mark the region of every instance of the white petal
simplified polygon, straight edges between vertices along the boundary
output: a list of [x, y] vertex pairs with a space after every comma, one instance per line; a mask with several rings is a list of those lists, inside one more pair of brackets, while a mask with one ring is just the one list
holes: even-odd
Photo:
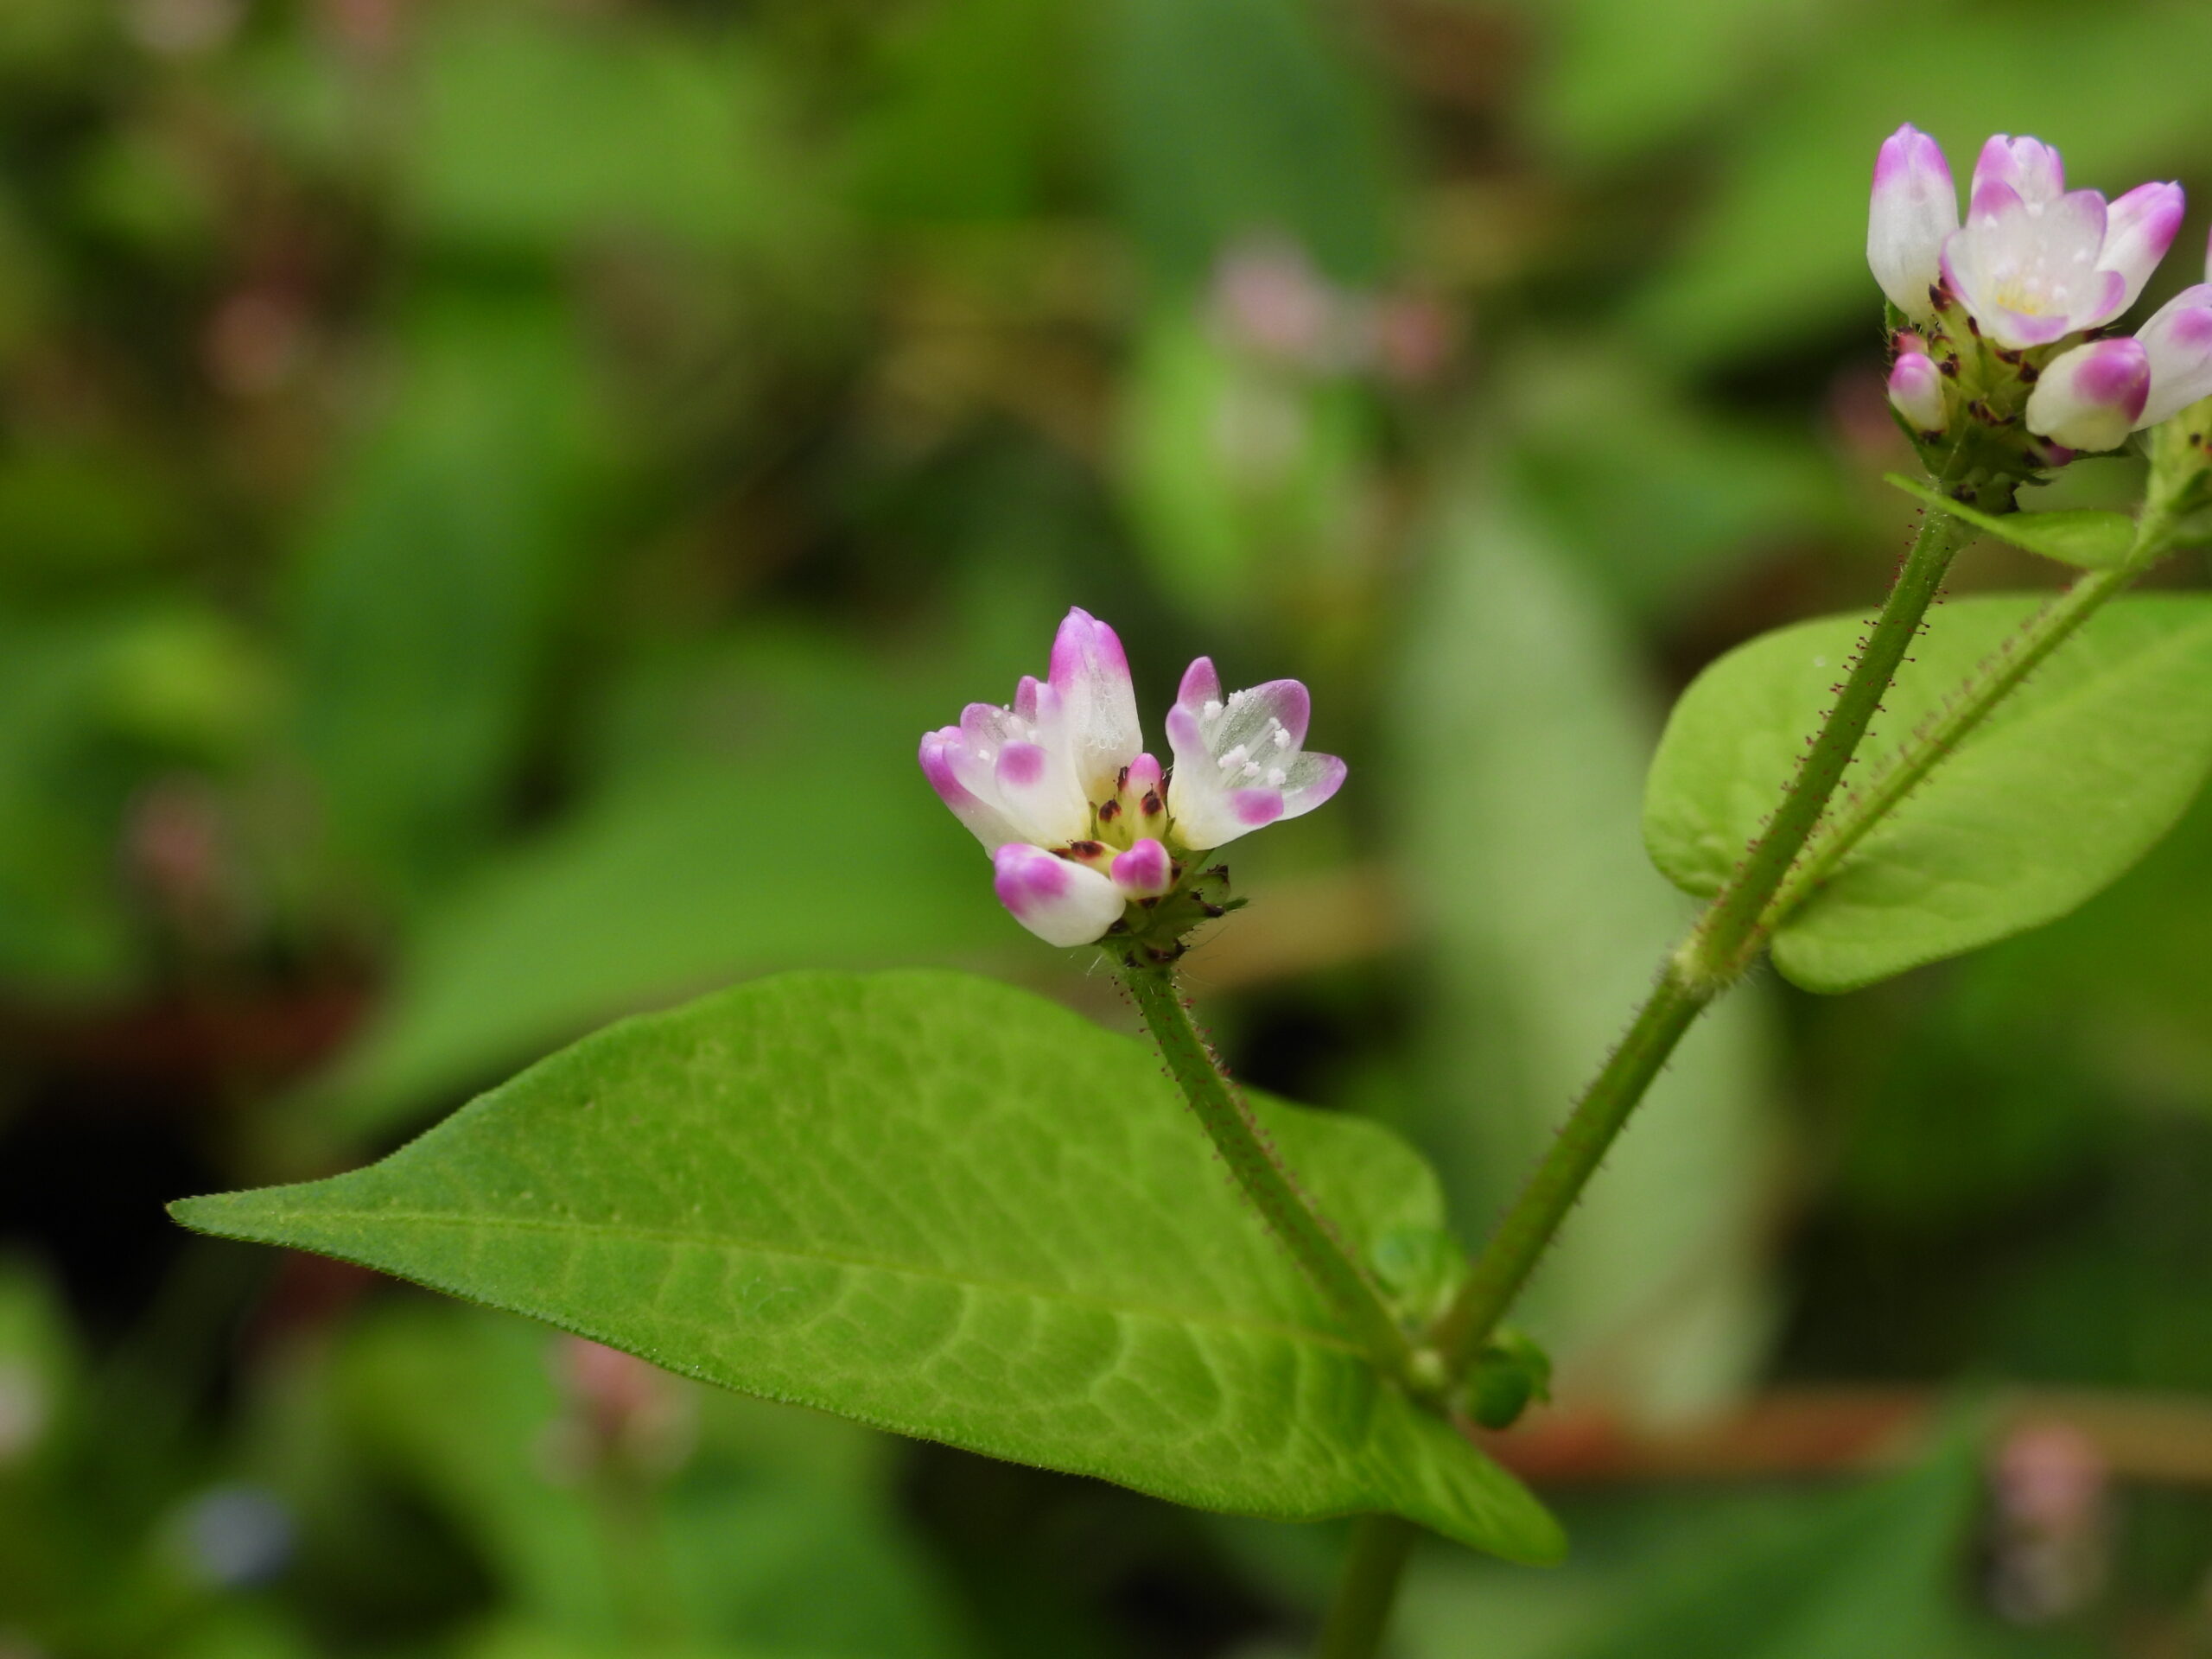
[[958, 727], [949, 727], [925, 734], [921, 741], [919, 760], [926, 778], [957, 817], [990, 850], [1020, 837], [998, 804], [995, 785], [986, 798], [969, 787], [961, 776], [966, 757], [964, 735]]
[[1999, 134], [1987, 140], [1977, 160], [1972, 186], [1977, 194], [1986, 182], [2003, 182], [2027, 202], [2050, 201], [2061, 196], [2064, 188], [2063, 161], [2056, 149], [2031, 137], [2012, 137]]
[[1885, 141], [1878, 155], [1870, 207], [1867, 244], [1868, 264], [1885, 295], [1906, 315], [1925, 321], [1935, 314], [1929, 290], [1941, 277], [1940, 258], [1944, 239], [1959, 225], [1957, 196], [1947, 161], [1935, 140], [1908, 124]]
[[1079, 608], [1072, 608], [1059, 627], [1052, 652], [1048, 686], [1059, 696], [1065, 716], [1065, 741], [1076, 785], [1088, 803], [1100, 803], [1112, 797], [1118, 774], [1142, 749], [1142, 738], [1132, 682], [1124, 650], [1112, 628]]
[[1108, 875], [1061, 858], [1034, 845], [1011, 842], [996, 849], [994, 887], [1001, 902], [1022, 925], [1047, 943], [1065, 948], [1096, 941], [1122, 914], [1124, 901], [1121, 892]]
[[2177, 183], [2153, 183], [2139, 186], [2113, 202], [2108, 210], [2105, 240], [2096, 264], [2101, 270], [2118, 272], [2121, 278], [2120, 289], [2108, 313], [2093, 316], [2089, 326], [2099, 326], [2131, 307], [2171, 246], [2186, 210], [2183, 193]]

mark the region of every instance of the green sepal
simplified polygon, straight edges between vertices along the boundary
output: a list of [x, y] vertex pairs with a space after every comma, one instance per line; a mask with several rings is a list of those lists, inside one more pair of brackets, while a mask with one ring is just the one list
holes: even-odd
[[1532, 1403], [1549, 1402], [1552, 1367], [1548, 1354], [1525, 1333], [1509, 1326], [1500, 1328], [1485, 1345], [1465, 1380], [1464, 1399], [1466, 1413], [1483, 1427], [1497, 1431], [1510, 1427]]

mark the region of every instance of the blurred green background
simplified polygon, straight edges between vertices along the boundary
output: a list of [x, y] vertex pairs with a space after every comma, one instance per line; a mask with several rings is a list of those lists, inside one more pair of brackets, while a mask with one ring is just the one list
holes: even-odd
[[[2107, 193], [2172, 175], [2212, 202], [2212, 8], [2101, 0], [5, 0], [0, 22], [0, 1656], [1165, 1659], [1296, 1651], [1338, 1545], [1332, 1531], [1231, 1522], [697, 1389], [562, 1338], [319, 1262], [188, 1239], [160, 1212], [167, 1198], [349, 1167], [598, 1022], [783, 967], [945, 961], [1009, 976], [1125, 1022], [1107, 983], [1033, 942], [990, 899], [988, 863], [918, 776], [916, 736], [1039, 665], [1057, 616], [1080, 603], [1120, 627], [1154, 714], [1200, 650], [1236, 683], [1301, 675], [1352, 785], [1328, 811], [1234, 849], [1250, 908], [1191, 958], [1192, 984], [1241, 1074], [1300, 1100], [1385, 1116], [1428, 1147], [1475, 1237], [1610, 1040], [1684, 911], [1639, 849], [1640, 775], [1668, 700], [1714, 653], [1772, 625], [1877, 598], [1912, 518], [1878, 475], [1910, 461], [1881, 402], [1878, 296], [1861, 263], [1866, 183], [1878, 140], [1904, 118], [1936, 132], [1962, 174], [1987, 131], [2037, 132]], [[1402, 1659], [2212, 1655], [2212, 817], [2203, 808], [2121, 886], [2044, 932], [1834, 1002], [1761, 978], [1696, 1034], [1576, 1218], [1525, 1312], [1561, 1363], [1560, 1400], [1501, 1445], [1567, 1515], [1578, 1551], [1560, 1573], [1511, 1572], [1439, 1548], [1415, 1565]], [[1985, 543], [1954, 588], [2049, 584], [2050, 571]], [[2051, 496], [2125, 504], [2130, 462], [2084, 462]], [[2198, 276], [2199, 207], [2151, 302]]]

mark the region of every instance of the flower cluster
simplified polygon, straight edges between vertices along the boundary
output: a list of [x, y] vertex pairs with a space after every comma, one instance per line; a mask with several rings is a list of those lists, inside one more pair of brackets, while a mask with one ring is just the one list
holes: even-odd
[[1875, 168], [1868, 237], [1868, 264], [1905, 326], [1895, 332], [1890, 399], [1926, 452], [1978, 444], [1982, 471], [2005, 477], [2065, 461], [2073, 451], [2108, 449], [2212, 391], [2212, 281], [2184, 291], [2132, 337], [2102, 332], [2135, 302], [2177, 232], [2185, 204], [2178, 184], [2148, 182], [2109, 202], [2096, 190], [2067, 190], [2058, 150], [2031, 137], [1993, 137], [1980, 151], [1963, 223], [1948, 164], [1936, 142], [1908, 124], [1883, 143]]
[[1024, 677], [1011, 705], [969, 704], [959, 721], [921, 739], [920, 766], [938, 795], [994, 856], [998, 898], [1023, 925], [1050, 944], [1071, 947], [1116, 932], [1172, 941], [1192, 923], [1222, 908], [1200, 893], [1223, 874], [1193, 869], [1192, 857], [1268, 823], [1313, 810], [1338, 791], [1347, 769], [1338, 758], [1304, 751], [1311, 699], [1299, 681], [1280, 680], [1225, 695], [1210, 658], [1192, 662], [1165, 724], [1174, 765], [1170, 772], [1145, 750], [1127, 659], [1113, 629], [1076, 608], [1058, 628], [1046, 681]]

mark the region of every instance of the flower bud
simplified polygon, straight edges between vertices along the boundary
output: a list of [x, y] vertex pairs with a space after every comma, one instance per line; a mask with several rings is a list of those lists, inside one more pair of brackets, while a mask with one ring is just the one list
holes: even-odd
[[2167, 420], [2190, 404], [2212, 395], [2212, 282], [2186, 289], [2146, 321], [2137, 337], [2147, 354], [2151, 377], [2149, 396], [2136, 424], [2146, 427]]
[[1111, 860], [1110, 876], [1116, 887], [1129, 898], [1140, 899], [1161, 897], [1173, 889], [1179, 872], [1161, 841], [1146, 837]]
[[2144, 411], [2151, 386], [2151, 365], [2143, 344], [2133, 338], [2115, 337], [2075, 347], [2053, 360], [2044, 371], [2024, 408], [2029, 429], [2074, 450], [2110, 450], [2123, 443]]
[[1891, 404], [1915, 431], [1929, 436], [1941, 433], [1947, 428], [1948, 417], [1942, 377], [1932, 358], [1917, 350], [1908, 350], [1898, 355], [1888, 378], [1888, 394]]
[[2100, 272], [2117, 272], [2122, 280], [2104, 322], [2132, 306], [2172, 244], [2186, 210], [2183, 193], [2178, 183], [2156, 182], [2139, 186], [2109, 204], [2103, 245], [2095, 264]]
[[1109, 876], [1028, 843], [1007, 843], [995, 852], [995, 889], [1001, 902], [1022, 925], [1047, 943], [1065, 948], [1098, 940], [1122, 914], [1125, 899]]
[[1941, 257], [1944, 239], [1959, 224], [1957, 194], [1945, 156], [1935, 140], [1907, 123], [1882, 144], [1874, 172], [1867, 241], [1868, 264], [1885, 294], [1905, 315], [1926, 321], [1936, 315], [1929, 290], [1942, 279]]

